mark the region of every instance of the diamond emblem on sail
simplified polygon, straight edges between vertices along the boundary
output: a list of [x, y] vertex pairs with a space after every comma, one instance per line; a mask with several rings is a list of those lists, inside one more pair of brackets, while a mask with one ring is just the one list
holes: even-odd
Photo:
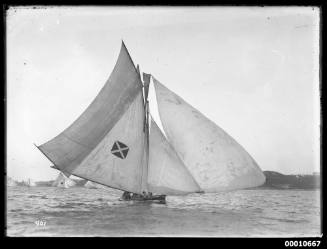
[[129, 147], [123, 143], [119, 141], [115, 141], [113, 145], [111, 150], [112, 154], [122, 159], [125, 159], [127, 156], [129, 149]]

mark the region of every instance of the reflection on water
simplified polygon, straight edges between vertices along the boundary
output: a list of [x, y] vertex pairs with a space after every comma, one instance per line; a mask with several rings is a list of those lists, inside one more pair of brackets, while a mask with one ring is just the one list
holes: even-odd
[[243, 190], [211, 194], [194, 194], [186, 196], [167, 196], [165, 205], [146, 202], [124, 202], [118, 200], [122, 192], [114, 190], [78, 188], [65, 189], [48, 187], [8, 187], [7, 192], [7, 235], [12, 236], [186, 236], [294, 236], [303, 236], [320, 235], [320, 191], [284, 190]]

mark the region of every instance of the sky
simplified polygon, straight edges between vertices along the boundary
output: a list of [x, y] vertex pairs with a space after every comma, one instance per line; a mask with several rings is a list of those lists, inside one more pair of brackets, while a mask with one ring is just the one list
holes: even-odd
[[[44, 8], [20, 7], [10, 8], [7, 12], [7, 90], [6, 94], [7, 118], [7, 174], [17, 180], [31, 178], [35, 180], [51, 180], [59, 173], [50, 167], [51, 163], [32, 143], [39, 145], [53, 138], [71, 124], [86, 108], [96, 96], [108, 78], [116, 62], [123, 39], [135, 64], [140, 64], [141, 71], [149, 73], [222, 128], [247, 150], [263, 170], [272, 170], [287, 174], [309, 174], [320, 171], [320, 141], [319, 62], [319, 9], [315, 7], [52, 7]], [[160, 124], [155, 100], [153, 87], [150, 89], [150, 109], [156, 121]]]

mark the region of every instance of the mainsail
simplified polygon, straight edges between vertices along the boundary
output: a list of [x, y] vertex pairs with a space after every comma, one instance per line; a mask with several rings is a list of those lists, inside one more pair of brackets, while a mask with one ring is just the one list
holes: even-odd
[[158, 194], [175, 195], [197, 192], [201, 190], [199, 186], [194, 179], [190, 173], [166, 139], [155, 122], [151, 119], [150, 140], [149, 167], [148, 174], [148, 178], [149, 190]]
[[143, 129], [144, 115], [144, 111], [142, 89], [142, 84], [139, 73], [135, 67], [124, 43], [122, 43], [120, 53], [115, 67], [108, 80], [95, 99], [74, 123], [56, 137], [44, 144], [38, 147], [49, 160], [53, 162], [56, 168], [62, 171], [102, 184], [112, 187], [133, 192], [140, 193], [143, 189], [145, 179], [142, 179], [142, 161], [144, 150], [144, 133]]
[[256, 163], [253, 159], [237, 142], [218, 126], [193, 107], [187, 103], [180, 97], [165, 87], [157, 80], [153, 78], [160, 117], [166, 134], [169, 141], [204, 192], [216, 192], [224, 190], [229, 190], [253, 187], [264, 183], [265, 177]]
[[142, 193], [144, 190], [142, 184], [146, 179], [142, 181], [143, 165], [143, 159], [145, 135], [143, 131], [144, 114], [143, 97], [141, 93], [140, 93], [120, 120], [116, 124], [113, 128], [96, 147], [83, 161], [80, 165], [71, 171], [72, 174], [111, 187], [137, 193]]

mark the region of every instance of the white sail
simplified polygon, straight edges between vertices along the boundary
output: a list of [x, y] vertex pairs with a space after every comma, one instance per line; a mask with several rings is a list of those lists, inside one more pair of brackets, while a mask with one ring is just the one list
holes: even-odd
[[166, 134], [169, 141], [174, 148], [201, 188], [206, 192], [216, 192], [224, 190], [229, 190], [253, 187], [264, 183], [265, 177], [257, 164], [253, 159], [237, 142], [218, 126], [193, 107], [187, 103], [181, 98], [161, 84], [160, 82], [153, 78], [154, 82], [160, 117]]
[[84, 186], [86, 188], [93, 189], [97, 189], [96, 183], [90, 182], [92, 181], [87, 181]]
[[160, 130], [156, 123], [152, 119], [151, 123], [150, 138], [150, 147], [148, 173], [148, 180], [149, 190], [156, 193], [160, 194], [171, 195], [178, 195], [185, 194], [193, 192], [197, 192], [201, 190], [199, 186], [194, 179], [169, 143], [168, 142]]
[[53, 187], [68, 188], [75, 186], [76, 184], [73, 180], [66, 176], [61, 172], [60, 172], [58, 176], [55, 181], [54, 181], [52, 185]]
[[36, 185], [35, 181], [29, 178], [27, 181], [27, 186], [31, 187], [35, 187]]
[[143, 96], [141, 92], [140, 92], [131, 105], [121, 118], [107, 135], [102, 140], [90, 154], [85, 158], [81, 164], [74, 168], [71, 172], [72, 174], [92, 181], [98, 183], [115, 188], [136, 193], [141, 193], [145, 190], [142, 183], [147, 181], [146, 179], [142, 179], [144, 163], [143, 159], [144, 149], [145, 134], [143, 130], [144, 115]]

